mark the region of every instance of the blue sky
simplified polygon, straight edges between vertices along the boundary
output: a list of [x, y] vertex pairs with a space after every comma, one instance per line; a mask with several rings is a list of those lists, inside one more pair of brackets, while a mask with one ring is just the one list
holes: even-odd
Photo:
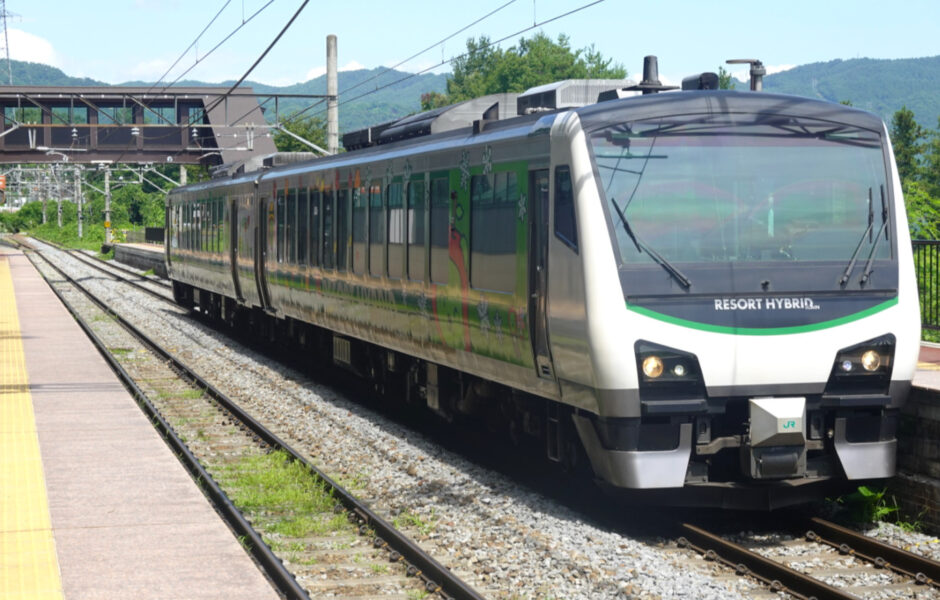
[[[626, 66], [631, 77], [640, 79], [643, 55], [658, 55], [662, 79], [674, 83], [689, 74], [716, 69], [728, 58], [759, 58], [773, 71], [811, 62], [856, 58], [906, 58], [940, 55], [940, 0], [829, 0], [773, 2], [702, 0], [607, 0], [523, 34], [529, 36], [539, 29], [553, 37], [565, 32], [576, 49], [593, 44], [602, 54]], [[138, 79], [153, 81], [162, 76], [225, 4], [225, 0], [7, 0], [9, 39], [11, 58], [51, 64], [74, 76], [85, 76], [115, 84]], [[326, 34], [338, 35], [340, 69], [394, 65], [506, 4], [509, 0], [454, 1], [450, 0], [312, 0], [275, 48], [249, 78], [278, 86], [305, 81], [324, 72]], [[240, 78], [292, 16], [303, 0], [275, 0], [209, 56], [209, 50], [266, 4], [268, 0], [230, 0], [215, 22], [169, 74], [169, 82], [198, 62], [186, 77], [212, 82]], [[483, 21], [398, 68], [412, 72], [428, 68], [463, 52], [467, 37], [485, 35], [496, 40], [586, 4], [591, 0], [515, 0]], [[506, 48], [516, 42], [516, 35], [501, 44]]]

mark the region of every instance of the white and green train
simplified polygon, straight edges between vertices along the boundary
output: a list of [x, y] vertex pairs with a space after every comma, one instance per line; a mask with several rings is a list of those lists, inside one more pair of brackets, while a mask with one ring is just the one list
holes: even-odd
[[449, 420], [478, 416], [515, 437], [539, 440], [548, 459], [570, 465], [585, 455], [598, 480], [608, 487], [675, 502], [726, 506], [775, 507], [812, 498], [850, 481], [889, 477], [895, 470], [897, 416], [914, 376], [920, 331], [917, 291], [903, 198], [885, 124], [867, 111], [811, 99], [751, 92], [685, 91], [628, 97], [599, 90], [623, 87], [623, 82], [567, 81], [516, 94], [484, 97], [345, 136], [346, 153], [214, 179], [174, 190], [167, 201], [166, 260], [178, 302], [326, 362], [354, 370], [397, 398], [420, 403]]

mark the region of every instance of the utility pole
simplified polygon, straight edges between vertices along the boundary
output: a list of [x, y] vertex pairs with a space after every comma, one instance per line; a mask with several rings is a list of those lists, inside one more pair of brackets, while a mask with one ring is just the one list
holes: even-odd
[[74, 193], [76, 198], [77, 210], [77, 220], [78, 236], [81, 240], [83, 236], [83, 195], [81, 187], [81, 177], [78, 167], [74, 171]]
[[42, 205], [42, 223], [44, 226], [47, 222], [47, 185], [48, 175], [42, 174], [38, 175], [39, 179], [39, 187]]
[[338, 150], [338, 106], [337, 102], [338, 88], [337, 63], [337, 36], [332, 34], [327, 36], [327, 148], [330, 154], [336, 154]]
[[111, 204], [110, 181], [110, 166], [105, 164], [105, 244], [110, 245], [112, 242], [111, 217]]
[[63, 192], [62, 185], [58, 177], [55, 166], [53, 166], [52, 171], [55, 183], [57, 207], [57, 226], [60, 230], [62, 227], [62, 198]]

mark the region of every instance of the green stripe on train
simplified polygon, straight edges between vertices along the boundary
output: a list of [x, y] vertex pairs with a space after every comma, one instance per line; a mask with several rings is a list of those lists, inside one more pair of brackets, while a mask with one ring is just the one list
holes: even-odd
[[705, 331], [735, 335], [780, 335], [802, 333], [821, 330], [841, 325], [861, 319], [877, 313], [894, 306], [898, 303], [898, 298], [896, 297], [856, 313], [818, 323], [805, 325], [773, 328], [752, 328], [724, 326], [704, 323], [688, 320], [668, 315], [642, 307], [626, 304], [627, 309], [636, 313], [658, 320], [680, 326]]

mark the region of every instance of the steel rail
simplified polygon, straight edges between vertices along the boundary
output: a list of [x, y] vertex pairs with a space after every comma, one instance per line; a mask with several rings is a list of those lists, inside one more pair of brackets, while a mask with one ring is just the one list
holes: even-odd
[[198, 386], [204, 389], [209, 396], [243, 423], [260, 439], [273, 448], [283, 450], [326, 484], [351, 518], [359, 519], [361, 525], [375, 532], [374, 547], [390, 549], [390, 559], [407, 563], [407, 574], [423, 579], [427, 592], [440, 594], [455, 600], [483, 600], [484, 597], [442, 565], [402, 533], [289, 446], [275, 434], [266, 428], [211, 384], [189, 368], [173, 354], [152, 340], [132, 324], [106, 307], [80, 284], [53, 265], [63, 275], [117, 320], [143, 343], [167, 361], [176, 369], [184, 373]]
[[[134, 398], [198, 485], [204, 492], [236, 535], [248, 540], [247, 549], [280, 594], [288, 598], [310, 599], [310, 597], [237, 508], [201, 464], [149, 400], [133, 379], [108, 350], [107, 346], [87, 324], [50, 281], [46, 280], [49, 286], [86, 334], [99, 352]], [[68, 282], [83, 293], [102, 310], [113, 317], [135, 337], [143, 335], [121, 317], [94, 296], [85, 288], [35, 249], [27, 255], [33, 263], [32, 254], [38, 255]]]
[[910, 552], [819, 518], [810, 519], [811, 527], [804, 536], [811, 541], [828, 545], [845, 554], [850, 554], [871, 562], [880, 568], [886, 568], [914, 578], [917, 583], [940, 588], [940, 562]]
[[108, 265], [110, 268], [127, 273], [142, 280], [136, 281], [119, 274], [109, 271], [107, 267], [101, 265], [104, 261], [86, 255], [79, 250], [70, 249], [55, 243], [44, 240], [39, 241], [74, 257], [81, 262], [108, 275], [133, 286], [142, 291], [162, 300], [175, 304], [174, 299], [141, 284], [144, 281], [170, 289], [169, 285], [161, 281], [156, 281], [118, 265]]
[[100, 263], [105, 263], [112, 268], [137, 278], [166, 288], [171, 290], [171, 285], [167, 282], [160, 279], [152, 279], [116, 261], [107, 261], [85, 254], [80, 249], [68, 248], [55, 242], [39, 239], [44, 243], [49, 245], [61, 251], [70, 253], [78, 257], [89, 264]]
[[[69, 249], [59, 248], [59, 250], [68, 253], [83, 263], [121, 281], [125, 282], [153, 296], [166, 301], [173, 302], [173, 298], [165, 295], [160, 292], [145, 286], [144, 283], [148, 283], [162, 287], [169, 291], [171, 290], [170, 286], [163, 282], [153, 280], [147, 277], [134, 272], [122, 266], [109, 264], [104, 266], [105, 261], [92, 257], [86, 255], [79, 251]], [[127, 274], [126, 275], [114, 272], [108, 269], [113, 269]], [[131, 279], [127, 275], [138, 279]]]
[[680, 525], [688, 537], [680, 537], [678, 543], [680, 547], [689, 547], [701, 553], [709, 560], [717, 560], [735, 569], [739, 575], [751, 575], [765, 583], [775, 592], [785, 592], [806, 600], [813, 598], [817, 600], [858, 600], [857, 596], [850, 594], [780, 563], [764, 557], [738, 544], [731, 542], [691, 524], [685, 523]]

